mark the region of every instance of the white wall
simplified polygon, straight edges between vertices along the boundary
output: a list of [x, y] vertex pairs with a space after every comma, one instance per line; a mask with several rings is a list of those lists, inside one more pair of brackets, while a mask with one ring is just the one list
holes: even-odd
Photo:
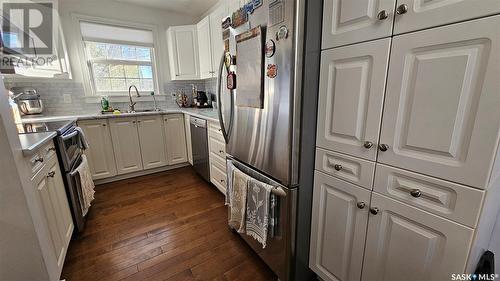
[[191, 16], [177, 12], [171, 12], [155, 9], [146, 8], [130, 4], [111, 1], [93, 0], [64, 0], [59, 2], [59, 12], [69, 54], [70, 62], [72, 66], [72, 72], [75, 82], [83, 82], [82, 69], [78, 55], [77, 46], [82, 41], [79, 37], [78, 26], [76, 26], [72, 18], [72, 13], [90, 16], [142, 24], [153, 25], [157, 27], [160, 40], [159, 44], [155, 46], [158, 62], [158, 76], [162, 78], [160, 81], [166, 81], [170, 80], [169, 74], [168, 51], [167, 47], [166, 30], [169, 26], [188, 24], [195, 23], [197, 19]]
[[49, 238], [38, 231], [36, 214], [34, 217], [33, 195], [35, 191], [26, 175], [32, 174], [24, 162], [17, 133], [4, 90], [3, 80], [0, 80], [0, 177], [1, 181], [0, 186], [0, 280], [10, 280], [43, 281], [49, 280], [48, 272], [45, 266], [43, 254], [41, 249], [48, 246], [48, 241], [41, 237]]

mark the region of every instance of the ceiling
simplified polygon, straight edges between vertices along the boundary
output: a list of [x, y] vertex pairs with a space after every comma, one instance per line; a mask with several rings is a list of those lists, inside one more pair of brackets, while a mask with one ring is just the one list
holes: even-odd
[[196, 17], [200, 16], [208, 10], [219, 1], [217, 0], [114, 0], [123, 3], [128, 3], [140, 6], [157, 9], [162, 9], [162, 10], [178, 12]]

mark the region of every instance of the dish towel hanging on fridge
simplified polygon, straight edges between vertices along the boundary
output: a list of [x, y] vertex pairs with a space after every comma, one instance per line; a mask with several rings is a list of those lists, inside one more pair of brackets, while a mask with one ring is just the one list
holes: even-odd
[[273, 186], [259, 181], [255, 179], [250, 179], [248, 183], [247, 205], [246, 228], [246, 234], [252, 237], [262, 244], [263, 249], [266, 246], [268, 231], [270, 224], [271, 219], [274, 223], [274, 218], [270, 219], [271, 193]]
[[229, 225], [233, 228], [240, 233], [245, 233], [245, 214], [247, 202], [247, 188], [250, 177], [235, 167], [233, 167], [231, 189], [229, 201], [230, 212], [229, 217]]
[[95, 186], [90, 171], [87, 159], [85, 155], [82, 155], [82, 160], [79, 166], [75, 169], [79, 176], [82, 192], [82, 197], [83, 201], [81, 203], [81, 207], [83, 215], [84, 216], [87, 214], [92, 202], [94, 199], [94, 195], [95, 191], [94, 190]]

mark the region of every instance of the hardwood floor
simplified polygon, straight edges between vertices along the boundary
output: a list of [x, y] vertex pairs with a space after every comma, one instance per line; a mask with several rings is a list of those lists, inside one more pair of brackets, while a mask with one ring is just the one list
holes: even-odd
[[237, 234], [232, 233], [227, 226], [227, 212], [222, 194], [197, 176], [191, 168], [188, 167], [107, 184], [96, 187], [96, 198], [91, 209], [85, 229], [78, 239], [71, 242], [61, 278], [69, 281], [88, 280], [149, 280], [276, 280], [274, 274], [256, 255]]

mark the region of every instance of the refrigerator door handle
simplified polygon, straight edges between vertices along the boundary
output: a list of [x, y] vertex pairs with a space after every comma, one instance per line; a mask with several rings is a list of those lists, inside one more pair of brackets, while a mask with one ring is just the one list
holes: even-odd
[[227, 145], [229, 142], [229, 137], [231, 132], [232, 126], [232, 122], [234, 110], [234, 102], [233, 97], [232, 90], [230, 90], [230, 109], [229, 124], [227, 130], [224, 123], [222, 111], [222, 102], [221, 98], [222, 94], [222, 78], [223, 70], [225, 66], [225, 62], [226, 52], [224, 51], [222, 55], [219, 67], [217, 85], [217, 104], [219, 120], [220, 125], [225, 142]]

